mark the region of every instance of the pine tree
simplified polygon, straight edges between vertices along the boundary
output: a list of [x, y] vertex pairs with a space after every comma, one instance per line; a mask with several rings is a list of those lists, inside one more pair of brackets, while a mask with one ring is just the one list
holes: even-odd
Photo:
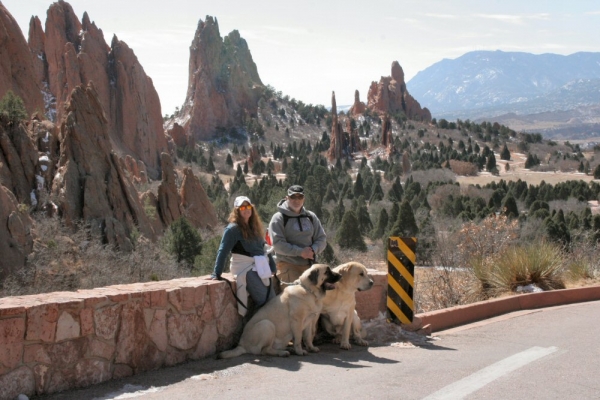
[[9, 125], [17, 125], [20, 121], [28, 118], [27, 112], [23, 101], [20, 97], [15, 94], [12, 90], [8, 90], [5, 94], [0, 101], [0, 120], [3, 119], [8, 121]]
[[500, 156], [501, 160], [504, 160], [509, 161], [511, 157], [511, 154], [506, 144], [505, 144], [501, 152]]
[[398, 216], [393, 226], [389, 236], [393, 236], [408, 237], [416, 236], [418, 232], [418, 226], [417, 226], [413, 211], [408, 201], [406, 199], [401, 203], [399, 211]]
[[509, 194], [505, 197], [504, 202], [504, 214], [509, 218], [517, 218], [519, 215], [517, 204], [514, 198], [511, 194]]
[[387, 229], [388, 221], [389, 217], [387, 212], [383, 207], [380, 211], [377, 222], [377, 224], [372, 233], [372, 238], [374, 239], [378, 239], [382, 237], [385, 233]]
[[359, 173], [357, 176], [356, 182], [354, 183], [353, 192], [355, 198], [357, 198], [365, 194], [364, 187], [363, 187], [361, 174]]
[[359, 230], [357, 228], [358, 222], [356, 214], [351, 209], [350, 211], [345, 212], [336, 235], [336, 240], [341, 249], [354, 249], [364, 252], [368, 249], [367, 248], [363, 238]]
[[184, 261], [189, 265], [193, 265], [195, 257], [201, 253], [202, 247], [202, 240], [200, 235], [196, 229], [189, 223], [185, 217], [180, 217], [169, 226], [166, 239], [167, 251], [171, 254], [175, 256], [178, 263]]

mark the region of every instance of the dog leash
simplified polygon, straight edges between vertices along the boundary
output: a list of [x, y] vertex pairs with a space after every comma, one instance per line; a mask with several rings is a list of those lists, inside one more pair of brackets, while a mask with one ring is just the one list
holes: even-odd
[[224, 281], [228, 284], [234, 297], [239, 304], [247, 310], [247, 308], [246, 306], [238, 297], [232, 286], [232, 282], [227, 279], [221, 276], [216, 278], [218, 279], [216, 280]]
[[[217, 280], [225, 281], [229, 286], [232, 293], [237, 302], [245, 309], [248, 310], [247, 306], [240, 300], [233, 289], [231, 281], [230, 281], [222, 276], [217, 278]], [[266, 296], [261, 306], [266, 304], [266, 303], [269, 298], [270, 290], [271, 292], [272, 281], [273, 280], [269, 279], [269, 285], [267, 288]], [[276, 276], [275, 274], [275, 278], [277, 278]]]

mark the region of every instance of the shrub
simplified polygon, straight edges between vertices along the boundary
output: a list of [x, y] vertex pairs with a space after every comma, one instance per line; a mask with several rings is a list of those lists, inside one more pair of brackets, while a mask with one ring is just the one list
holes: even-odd
[[185, 217], [181, 217], [172, 223], [169, 228], [165, 237], [167, 251], [176, 257], [176, 261], [180, 264], [183, 260], [189, 265], [193, 265], [195, 257], [201, 254], [202, 247], [201, 242], [201, 237], [197, 230], [189, 223]]
[[14, 125], [18, 124], [20, 121], [28, 118], [27, 112], [22, 99], [18, 96], [13, 93], [12, 90], [8, 90], [4, 96], [0, 101], [0, 116], [8, 122], [9, 124]]
[[482, 292], [489, 297], [497, 296], [502, 293], [515, 291], [518, 286], [523, 286], [534, 284], [544, 290], [565, 289], [562, 273], [563, 257], [560, 246], [549, 242], [535, 242], [524, 245], [507, 247], [502, 251], [494, 254], [490, 257], [473, 259], [472, 267], [475, 275], [479, 280]]

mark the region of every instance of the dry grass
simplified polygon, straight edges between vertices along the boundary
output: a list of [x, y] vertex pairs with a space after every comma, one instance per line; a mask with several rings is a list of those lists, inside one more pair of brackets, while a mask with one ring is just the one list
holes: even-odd
[[138, 238], [134, 251], [127, 253], [115, 251], [105, 245], [91, 233], [89, 227], [81, 226], [74, 231], [62, 226], [57, 218], [37, 217], [36, 222], [36, 239], [34, 243], [34, 251], [29, 256], [27, 266], [16, 274], [7, 277], [0, 287], [0, 297], [43, 293], [55, 291], [69, 291], [129, 283], [171, 279], [190, 275], [189, 269], [183, 269], [163, 250], [160, 244], [153, 243], [142, 237]]

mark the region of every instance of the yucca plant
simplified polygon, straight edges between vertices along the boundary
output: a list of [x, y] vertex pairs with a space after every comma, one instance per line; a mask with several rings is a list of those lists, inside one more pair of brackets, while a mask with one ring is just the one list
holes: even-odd
[[563, 278], [563, 257], [561, 249], [558, 245], [548, 242], [538, 242], [529, 244], [508, 248], [494, 256], [488, 282], [495, 292], [515, 291], [518, 286], [523, 286], [534, 284], [544, 290], [565, 289]]

